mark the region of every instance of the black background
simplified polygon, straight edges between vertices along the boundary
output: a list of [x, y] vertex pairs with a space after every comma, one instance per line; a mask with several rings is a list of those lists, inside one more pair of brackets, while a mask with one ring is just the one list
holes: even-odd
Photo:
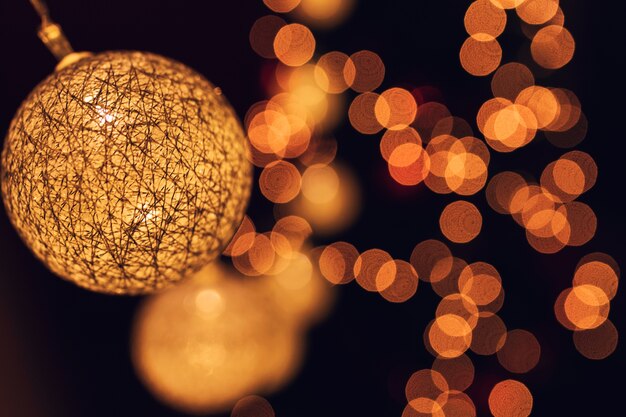
[[[584, 359], [574, 348], [570, 332], [558, 325], [552, 310], [557, 294], [571, 283], [575, 265], [583, 254], [604, 250], [625, 266], [624, 176], [624, 42], [622, 17], [609, 4], [587, 1], [567, 1], [562, 3], [567, 25], [578, 43], [574, 60], [563, 69], [536, 80], [542, 85], [570, 88], [578, 94], [591, 124], [587, 138], [578, 148], [591, 153], [600, 168], [597, 186], [580, 198], [597, 212], [599, 229], [594, 239], [582, 248], [567, 248], [557, 255], [539, 255], [526, 244], [523, 231], [509, 217], [496, 214], [486, 205], [483, 192], [469, 198], [484, 213], [483, 233], [469, 245], [450, 245], [454, 253], [470, 262], [482, 260], [492, 263], [501, 273], [507, 297], [501, 315], [510, 329], [523, 328], [533, 331], [542, 345], [541, 362], [530, 374], [514, 376], [500, 367], [495, 357], [472, 357], [476, 366], [476, 380], [468, 392], [477, 405], [478, 415], [489, 415], [486, 403], [490, 388], [499, 380], [515, 377], [528, 385], [535, 398], [534, 415], [592, 416], [617, 414], [622, 407], [625, 372], [623, 342], [609, 359], [597, 362]], [[137, 380], [129, 359], [129, 338], [132, 316], [141, 298], [106, 296], [88, 292], [53, 276], [23, 245], [0, 208], [0, 416], [69, 417], [140, 416], [163, 417], [180, 415], [156, 401]], [[330, 416], [399, 417], [405, 404], [404, 385], [411, 372], [431, 366], [432, 360], [422, 343], [423, 328], [434, 315], [437, 298], [427, 284], [422, 283], [415, 298], [404, 304], [393, 305], [353, 284], [340, 289], [338, 304], [329, 318], [311, 331], [308, 358], [301, 373], [286, 389], [268, 397], [280, 417]], [[249, 28], [257, 18], [269, 13], [260, 0], [197, 1], [113, 0], [92, 1], [48, 0], [54, 16], [61, 23], [76, 50], [137, 49], [151, 51], [180, 60], [194, 68], [221, 87], [241, 117], [252, 103], [265, 98], [259, 74], [265, 61], [255, 55], [248, 43]], [[351, 53], [366, 48], [380, 53], [388, 69], [383, 87], [432, 85], [441, 91], [441, 98], [454, 114], [473, 123], [478, 106], [490, 96], [489, 77], [475, 78], [462, 71], [457, 53], [465, 37], [462, 18], [469, 1], [447, 0], [357, 0], [356, 10], [343, 25], [329, 31], [315, 31], [319, 53], [335, 50]], [[378, 137], [361, 137], [345, 121], [336, 132], [339, 145], [338, 158], [355, 169], [364, 191], [361, 217], [350, 229], [333, 239], [350, 241], [362, 251], [376, 246], [399, 258], [407, 259], [416, 243], [429, 238], [443, 239], [436, 223], [440, 212], [455, 197], [435, 195], [422, 185], [406, 189], [390, 180], [378, 151]], [[56, 62], [35, 36], [38, 20], [26, 0], [0, 0], [0, 132], [4, 135], [14, 112], [33, 87], [51, 72]], [[545, 165], [563, 153], [539, 136], [532, 144], [510, 155], [492, 153], [491, 174], [512, 168], [538, 177]], [[528, 59], [529, 42], [521, 33], [516, 15], [509, 12], [509, 24], [501, 40], [505, 61]], [[249, 212], [262, 231], [271, 224], [271, 206], [255, 192]], [[611, 319], [622, 332], [625, 327], [624, 289], [612, 301]]]

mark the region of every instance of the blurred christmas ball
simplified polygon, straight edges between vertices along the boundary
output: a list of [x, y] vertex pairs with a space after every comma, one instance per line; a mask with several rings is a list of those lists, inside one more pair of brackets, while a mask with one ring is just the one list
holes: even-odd
[[2, 153], [2, 195], [9, 218], [27, 245], [55, 273], [81, 286], [95, 291], [120, 294], [147, 293], [175, 282], [217, 257], [230, 240], [241, 220], [250, 194], [252, 169], [246, 158], [245, 136], [235, 113], [219, 91], [198, 73], [177, 62], [154, 54], [139, 52], [104, 52], [67, 65], [51, 75], [34, 90], [21, 106], [11, 124]]
[[135, 322], [132, 347], [133, 361], [138, 375], [150, 391], [162, 401], [174, 408], [188, 413], [203, 414], [228, 410], [242, 397], [254, 393], [269, 393], [284, 384], [296, 371], [302, 355], [302, 337], [300, 332], [276, 306], [264, 297], [265, 282], [235, 275], [214, 262], [180, 285], [153, 296], [141, 308]]

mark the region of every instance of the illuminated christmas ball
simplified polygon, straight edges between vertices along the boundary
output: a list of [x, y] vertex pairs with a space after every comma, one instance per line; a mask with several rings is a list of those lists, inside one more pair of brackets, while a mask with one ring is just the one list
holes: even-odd
[[221, 253], [241, 221], [250, 193], [251, 167], [247, 159], [244, 133], [234, 112], [219, 90], [193, 70], [173, 60], [142, 52], [105, 52], [78, 60], [59, 69], [39, 85], [22, 104], [10, 126], [2, 155], [2, 196], [10, 219], [27, 245], [55, 273], [81, 286], [95, 291], [120, 294], [146, 293], [167, 286], [206, 264]]
[[134, 329], [132, 346], [133, 360], [138, 375], [149, 390], [160, 400], [174, 408], [188, 413], [203, 414], [228, 410], [242, 397], [254, 393], [269, 393], [282, 385], [294, 374], [301, 357], [301, 334], [275, 304], [267, 302], [263, 281], [256, 281], [227, 272], [217, 263], [213, 263], [180, 285], [155, 295], [144, 304], [137, 317]]

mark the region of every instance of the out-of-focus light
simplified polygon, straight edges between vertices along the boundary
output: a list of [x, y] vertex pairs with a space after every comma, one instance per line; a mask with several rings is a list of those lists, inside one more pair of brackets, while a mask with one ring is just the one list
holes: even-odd
[[329, 165], [317, 164], [308, 167], [302, 175], [302, 192], [304, 197], [315, 204], [322, 204], [327, 203], [336, 198], [340, 188], [340, 179], [335, 169]]
[[436, 371], [431, 369], [423, 369], [412, 374], [406, 383], [405, 394], [408, 402], [418, 399], [427, 399], [436, 402], [442, 395], [447, 397], [449, 389], [448, 383], [443, 375]]
[[619, 271], [616, 271], [615, 267], [610, 265], [612, 258], [602, 259], [609, 255], [599, 254], [604, 256], [598, 257], [599, 260], [592, 260], [593, 256], [587, 260], [583, 259], [577, 268], [573, 280], [574, 286], [589, 284], [600, 288], [607, 296], [611, 300], [616, 295], [619, 282]]
[[468, 297], [478, 306], [484, 306], [488, 305], [497, 299], [502, 289], [502, 282], [499, 272], [491, 265], [484, 262], [475, 262], [464, 268], [459, 277], [458, 284], [460, 293]]
[[419, 106], [413, 125], [421, 137], [426, 141], [433, 137], [432, 132], [439, 121], [451, 116], [450, 112], [445, 105], [437, 102], [428, 102]]
[[506, 341], [507, 331], [506, 325], [498, 315], [490, 312], [480, 312], [477, 324], [473, 331], [473, 337], [470, 348], [475, 353], [481, 355], [492, 355], [499, 351], [504, 345]]
[[254, 242], [254, 238], [256, 235], [256, 231], [255, 226], [251, 219], [246, 215], [243, 220], [233, 238], [222, 254], [228, 256], [237, 256], [242, 254], [249, 250]]
[[386, 130], [380, 142], [380, 152], [384, 160], [388, 162], [394, 150], [399, 146], [407, 143], [411, 143], [422, 146], [422, 140], [418, 132], [410, 126], [399, 130]]
[[336, 26], [344, 21], [350, 14], [354, 5], [354, 0], [301, 0], [301, 5], [296, 11], [299, 18], [313, 26], [326, 29]]
[[348, 114], [349, 119], [354, 129], [363, 134], [376, 134], [384, 128], [377, 119], [375, 109], [377, 101], [380, 96], [376, 93], [366, 92], [355, 97], [350, 106]]
[[258, 286], [245, 285], [216, 265], [212, 264], [187, 281], [169, 291], [160, 293], [147, 300], [138, 314], [134, 327], [132, 350], [134, 363], [139, 376], [154, 395], [172, 407], [189, 413], [200, 414], [227, 410], [241, 397], [255, 391], [270, 390], [284, 382], [294, 371], [300, 356], [299, 337], [274, 304], [265, 303], [263, 293]]
[[346, 284], [354, 280], [354, 266], [359, 254], [354, 246], [346, 242], [336, 242], [324, 248], [319, 259], [319, 265], [320, 271], [323, 277], [333, 284]]
[[350, 59], [344, 69], [344, 77], [346, 81], [354, 91], [361, 93], [370, 92], [379, 87], [384, 79], [385, 71], [385, 67], [383, 62], [379, 55], [374, 52], [367, 50], [362, 50], [351, 55]]
[[304, 65], [311, 59], [315, 51], [316, 43], [315, 39], [312, 33], [305, 25], [294, 23], [283, 27], [278, 31], [274, 40], [274, 51], [277, 58], [286, 65], [295, 67]]
[[539, 343], [534, 335], [526, 330], [517, 329], [507, 332], [506, 341], [504, 345], [497, 353], [498, 360], [501, 365], [510, 372], [517, 373], [526, 373], [532, 370], [538, 364], [541, 353], [541, 348]]
[[487, 41], [495, 39], [503, 32], [506, 25], [507, 19], [506, 13], [503, 9], [496, 6], [489, 0], [475, 0], [468, 8], [465, 15], [464, 22], [467, 33], [472, 37], [480, 41]]
[[526, 0], [516, 7], [516, 13], [523, 21], [529, 24], [536, 25], [544, 24], [552, 19], [556, 14], [559, 9], [559, 0]]
[[301, 176], [297, 168], [289, 162], [285, 161], [277, 161], [267, 165], [263, 170], [259, 179], [259, 187], [263, 195], [269, 200], [276, 203], [286, 203], [292, 200], [299, 194], [301, 186]]
[[394, 303], [401, 303], [410, 299], [416, 292], [418, 285], [418, 276], [414, 268], [408, 262], [401, 260], [393, 260], [386, 263], [380, 268], [376, 276], [376, 288], [383, 298]]
[[522, 382], [510, 379], [502, 381], [495, 385], [491, 391], [488, 400], [489, 408], [494, 417], [528, 417], [531, 413], [533, 405], [533, 399], [532, 395], [526, 386]]
[[597, 360], [604, 359], [612, 354], [616, 349], [618, 341], [618, 332], [616, 328], [610, 320], [606, 320], [603, 324], [594, 329], [584, 330], [574, 332], [573, 337], [574, 344], [579, 353], [588, 359]]
[[461, 317], [454, 314], [446, 314], [436, 318], [430, 327], [427, 331], [427, 341], [430, 347], [440, 356], [446, 358], [455, 358], [465, 353], [470, 347], [473, 338], [472, 329], [468, 322]]
[[464, 391], [471, 386], [474, 380], [475, 370], [474, 366], [471, 360], [467, 355], [464, 354], [453, 359], [440, 358], [436, 358], [432, 365], [432, 370], [440, 373], [444, 377], [448, 384], [450, 390]]
[[535, 25], [527, 23], [522, 20], [520, 22], [522, 31], [527, 38], [531, 40], [533, 39], [537, 32], [546, 26], [556, 25], [557, 26], [563, 26], [565, 22], [565, 16], [561, 8], [559, 6], [553, 17], [546, 22], [539, 25]]
[[512, 9], [517, 7], [527, 0], [490, 0], [492, 4], [502, 9]]
[[469, 74], [476, 76], [485, 76], [496, 70], [500, 64], [502, 57], [502, 50], [500, 44], [495, 38], [489, 39], [482, 38], [479, 40], [474, 37], [468, 37], [461, 47], [459, 58], [462, 66]]
[[[439, 296], [443, 298], [449, 295], [458, 293], [458, 281], [461, 273], [467, 265], [467, 263], [463, 259], [455, 257], [452, 257], [448, 271], [449, 272], [436, 281], [431, 281], [432, 288]], [[444, 264], [448, 264], [447, 260]]]
[[376, 281], [378, 273], [383, 266], [384, 265], [393, 260], [389, 253], [380, 249], [370, 249], [360, 254], [354, 264], [354, 274], [359, 285], [367, 291], [374, 292], [378, 290]]
[[440, 358], [436, 358], [432, 367], [433, 371], [438, 372], [447, 380], [449, 390], [464, 391], [470, 387], [474, 381], [474, 365], [471, 359], [466, 355], [462, 355], [452, 359]]
[[286, 13], [291, 11], [297, 7], [300, 4], [301, 0], [263, 0], [264, 4], [270, 9], [275, 12], [280, 13]]
[[534, 75], [526, 65], [516, 62], [513, 62], [500, 66], [494, 74], [491, 83], [491, 87], [494, 97], [501, 97], [511, 101], [515, 100], [519, 93], [526, 88], [533, 86], [535, 82]]
[[547, 69], [560, 69], [572, 60], [575, 50], [575, 42], [570, 32], [564, 27], [556, 25], [552, 25], [543, 28], [537, 32], [532, 41], [531, 46], [531, 54], [536, 63]]
[[572, 323], [579, 329], [592, 329], [597, 327], [604, 323], [608, 317], [610, 306], [610, 302], [605, 292], [600, 288], [590, 284], [575, 285], [566, 297], [564, 303], [565, 314], [568, 320]]
[[476, 207], [471, 203], [464, 201], [457, 201], [450, 204], [442, 211], [439, 222], [442, 233], [451, 241], [457, 243], [467, 243], [475, 238], [480, 233], [482, 226], [482, 216]]
[[[360, 206], [360, 190], [356, 179], [351, 171], [344, 167], [337, 164], [327, 166], [336, 171], [336, 175], [311, 175], [303, 186], [307, 189], [285, 207], [285, 213], [294, 214], [305, 218], [311, 225], [316, 234], [323, 235], [331, 234], [343, 229], [351, 224], [358, 214]], [[333, 190], [339, 178], [339, 187], [332, 199], [318, 198], [324, 192], [319, 190]], [[313, 169], [321, 169], [321, 166]], [[313, 197], [311, 200], [307, 195]]]
[[521, 91], [515, 99], [515, 103], [526, 107], [532, 111], [537, 122], [537, 129], [544, 129], [554, 122], [560, 112], [560, 104], [551, 90], [544, 87], [534, 86], [530, 86]]
[[275, 37], [281, 28], [288, 24], [280, 17], [272, 15], [268, 15], [260, 18], [255, 21], [250, 30], [249, 39], [252, 49], [263, 58], [270, 59], [277, 58], [273, 47]]
[[402, 185], [411, 186], [421, 183], [428, 175], [430, 168], [430, 158], [428, 154], [420, 145], [413, 143], [407, 143], [397, 146], [389, 157], [388, 164], [389, 173], [396, 182]]
[[379, 96], [375, 105], [375, 116], [379, 123], [384, 127], [391, 130], [401, 130], [406, 128], [413, 123], [418, 109], [416, 101], [410, 92], [401, 88], [392, 88], [385, 91]]
[[[321, 89], [330, 94], [338, 94], [342, 93], [348, 89], [350, 85], [346, 80], [344, 73], [346, 66], [355, 66], [349, 56], [341, 52], [336, 51], [332, 51], [321, 56], [318, 60], [315, 67], [315, 80]], [[347, 70], [348, 73], [352, 73], [356, 70], [353, 68]]]
[[442, 280], [448, 276], [452, 270], [453, 260], [450, 249], [442, 242], [437, 240], [431, 239], [422, 242], [415, 246], [410, 257], [410, 261], [418, 274], [420, 279], [429, 282], [437, 282]]
[[448, 395], [447, 401], [443, 405], [442, 409], [441, 409], [443, 417], [476, 417], [476, 409], [474, 403], [468, 395], [462, 392], [456, 391], [451, 391]]
[[449, 314], [453, 314], [462, 318], [467, 322], [472, 329], [475, 329], [479, 316], [479, 312], [478, 307], [474, 301], [469, 297], [463, 294], [457, 293], [453, 293], [442, 298], [437, 307], [436, 313], [436, 317], [440, 317]]
[[265, 398], [255, 395], [251, 395], [240, 399], [233, 408], [231, 412], [231, 417], [275, 417], [275, 413], [272, 406]]

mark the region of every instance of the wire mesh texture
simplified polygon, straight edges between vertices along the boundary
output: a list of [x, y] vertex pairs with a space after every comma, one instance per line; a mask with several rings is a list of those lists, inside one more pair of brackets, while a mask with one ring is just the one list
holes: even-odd
[[177, 281], [217, 257], [233, 235], [243, 216], [250, 193], [252, 169], [246, 157], [246, 141], [240, 122], [220, 91], [200, 75], [182, 64], [150, 53], [121, 51], [100, 53], [58, 70], [41, 83], [22, 104], [11, 124], [2, 155], [2, 194], [9, 218], [29, 247], [55, 273], [83, 287], [104, 293], [133, 294], [150, 292]]

